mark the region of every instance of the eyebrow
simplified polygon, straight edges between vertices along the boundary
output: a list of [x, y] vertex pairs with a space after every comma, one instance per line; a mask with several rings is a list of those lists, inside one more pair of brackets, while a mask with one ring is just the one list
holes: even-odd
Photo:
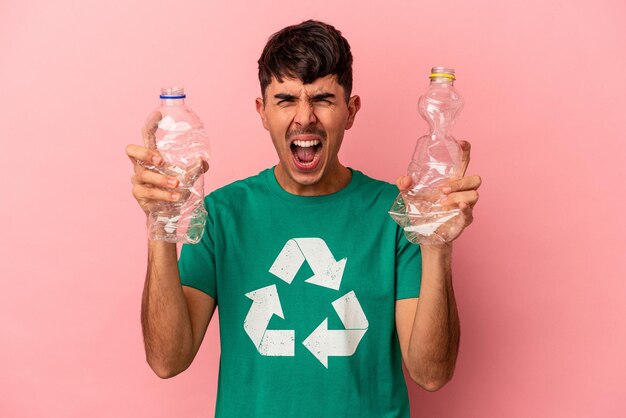
[[319, 101], [324, 100], [330, 98], [334, 98], [336, 97], [335, 94], [329, 93], [320, 93], [322, 94], [318, 94], [311, 97], [311, 100], [315, 101]]
[[281, 100], [295, 100], [296, 98], [296, 96], [289, 94], [283, 93], [279, 93], [274, 95], [274, 98]]
[[[336, 95], [332, 93], [321, 93], [315, 95], [310, 98], [313, 101], [319, 101], [331, 98], [335, 99]], [[279, 93], [274, 95], [274, 98], [280, 100], [290, 100], [292, 101], [297, 99], [297, 97], [293, 95], [285, 93]]]

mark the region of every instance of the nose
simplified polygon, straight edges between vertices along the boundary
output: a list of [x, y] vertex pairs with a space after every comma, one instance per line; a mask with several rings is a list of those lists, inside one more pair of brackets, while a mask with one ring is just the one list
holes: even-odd
[[311, 125], [316, 123], [317, 119], [314, 110], [313, 106], [307, 101], [300, 101], [297, 106], [296, 111], [294, 118], [295, 124], [304, 127]]

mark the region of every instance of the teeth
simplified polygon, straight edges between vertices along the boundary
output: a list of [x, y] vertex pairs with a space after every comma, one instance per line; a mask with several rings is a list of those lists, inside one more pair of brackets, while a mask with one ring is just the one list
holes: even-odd
[[301, 147], [309, 147], [316, 146], [321, 142], [318, 140], [311, 140], [307, 141], [301, 140], [296, 140], [292, 143], [294, 143], [294, 145]]

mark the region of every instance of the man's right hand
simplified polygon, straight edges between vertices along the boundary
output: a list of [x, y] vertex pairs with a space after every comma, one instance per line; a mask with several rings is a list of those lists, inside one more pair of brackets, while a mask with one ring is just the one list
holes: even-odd
[[[163, 378], [171, 377], [186, 369], [191, 363], [199, 348], [216, 305], [215, 299], [199, 290], [181, 285], [177, 263], [177, 245], [159, 241], [148, 241], [148, 266], [142, 301], [142, 313], [141, 318], [147, 361], [156, 374]], [[180, 194], [179, 179], [161, 174], [157, 171], [164, 168], [164, 160], [155, 147], [155, 133], [162, 115], [158, 112], [154, 112], [149, 117], [142, 130], [144, 146], [129, 144], [125, 150], [134, 167], [134, 174], [131, 178], [133, 195], [147, 216], [152, 206], [160, 202], [174, 202], [186, 198]], [[208, 169], [208, 163], [204, 162], [200, 170], [205, 173]]]
[[148, 215], [152, 206], [159, 201], [174, 202], [180, 199], [180, 194], [175, 191], [178, 186], [179, 182], [176, 177], [169, 177], [149, 169], [147, 167], [151, 166], [160, 167], [163, 163], [163, 158], [154, 147], [155, 135], [161, 117], [161, 113], [154, 111], [148, 118], [142, 130], [144, 146], [140, 146], [133, 144], [126, 146], [126, 153], [133, 164], [134, 168], [134, 174], [131, 178], [132, 188], [132, 193], [135, 198], [144, 212]]

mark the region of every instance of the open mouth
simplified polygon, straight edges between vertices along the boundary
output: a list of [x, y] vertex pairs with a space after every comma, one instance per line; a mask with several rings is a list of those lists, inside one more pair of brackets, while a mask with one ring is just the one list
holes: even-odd
[[294, 140], [290, 146], [294, 159], [295, 164], [299, 169], [307, 171], [315, 168], [319, 162], [321, 153], [322, 144], [320, 140], [314, 139], [308, 140]]

